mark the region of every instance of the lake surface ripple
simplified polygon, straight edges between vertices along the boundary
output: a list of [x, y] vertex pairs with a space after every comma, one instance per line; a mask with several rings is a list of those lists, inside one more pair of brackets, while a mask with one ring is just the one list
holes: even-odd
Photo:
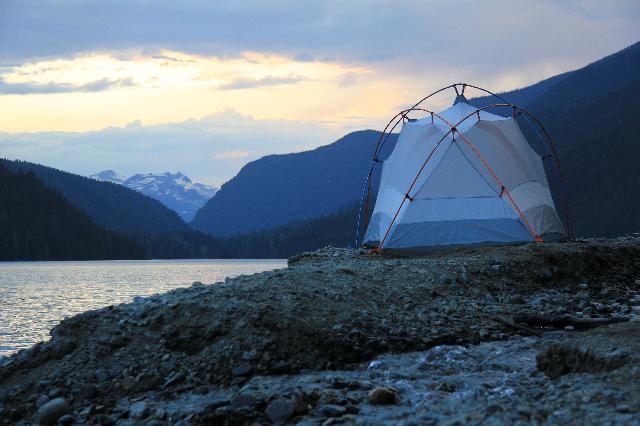
[[49, 332], [61, 319], [89, 310], [132, 301], [135, 296], [146, 296], [165, 292], [175, 288], [190, 286], [195, 280], [207, 284], [222, 281], [227, 277], [250, 274], [285, 267], [286, 260], [243, 260], [172, 260], [61, 262], [0, 262], [0, 358], [49, 338]]

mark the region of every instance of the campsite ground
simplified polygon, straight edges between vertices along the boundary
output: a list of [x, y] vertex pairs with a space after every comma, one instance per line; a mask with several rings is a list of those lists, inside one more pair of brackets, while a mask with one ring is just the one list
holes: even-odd
[[[568, 243], [461, 249], [408, 258], [369, 255], [362, 251], [327, 249], [291, 258], [287, 269], [239, 277], [214, 285], [201, 285], [90, 312], [65, 320], [52, 331], [52, 339], [0, 362], [0, 424], [43, 422], [119, 424], [230, 424], [284, 422], [311, 424], [350, 422], [408, 424], [498, 423], [639, 424], [640, 420], [640, 239], [639, 235], [611, 240], [581, 240]], [[616, 322], [620, 322], [584, 331], [598, 322]]]

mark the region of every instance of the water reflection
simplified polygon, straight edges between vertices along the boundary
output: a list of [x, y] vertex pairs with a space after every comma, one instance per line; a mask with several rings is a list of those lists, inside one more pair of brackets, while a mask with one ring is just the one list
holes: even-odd
[[0, 357], [49, 338], [49, 330], [63, 318], [88, 310], [130, 301], [137, 296], [145, 296], [164, 292], [177, 287], [189, 286], [195, 281], [210, 283], [221, 281], [226, 277], [248, 274], [284, 267], [287, 263], [283, 260], [187, 260], [169, 261], [154, 260], [150, 261], [46, 262], [0, 262]]

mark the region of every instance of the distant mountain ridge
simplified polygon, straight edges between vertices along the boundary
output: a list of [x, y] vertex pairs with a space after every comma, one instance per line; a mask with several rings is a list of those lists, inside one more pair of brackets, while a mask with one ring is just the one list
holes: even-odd
[[[526, 87], [505, 92], [497, 93], [511, 103], [523, 107], [532, 108], [541, 113], [545, 112], [556, 114], [578, 106], [583, 103], [592, 101], [609, 93], [623, 88], [640, 78], [638, 68], [640, 57], [640, 42], [576, 70], [566, 72], [546, 79]], [[469, 99], [474, 106], [481, 107], [500, 102], [496, 97], [488, 95]], [[569, 98], [560, 98], [559, 96], [563, 91], [565, 96], [571, 93]]]
[[190, 178], [180, 172], [174, 173], [167, 172], [160, 174], [136, 174], [128, 178], [118, 175], [114, 170], [106, 170], [89, 177], [97, 180], [109, 182], [121, 185], [156, 199], [172, 210], [178, 213], [185, 222], [192, 220], [196, 212], [217, 192], [216, 188], [199, 183], [193, 183]]
[[[216, 196], [212, 198], [198, 211], [190, 225], [195, 229], [219, 237], [226, 237], [270, 229], [296, 221], [302, 221], [325, 216], [352, 205], [361, 195], [364, 181], [379, 132], [371, 130], [352, 132], [332, 144], [304, 152], [280, 155], [270, 155], [246, 164], [234, 178], [222, 185]], [[383, 158], [391, 151], [398, 135], [391, 135], [381, 156]]]
[[[140, 257], [173, 258], [279, 257], [328, 245], [350, 245], [354, 238], [356, 218], [363, 182], [370, 165], [371, 154], [379, 133], [371, 130], [352, 133], [329, 145], [301, 153], [268, 156], [248, 164], [232, 179], [198, 212], [192, 223], [193, 227], [209, 234], [227, 237], [222, 239], [193, 230], [174, 212], [158, 201], [121, 185], [117, 180], [126, 180], [111, 171], [105, 171], [102, 182], [36, 164], [0, 159], [0, 164], [16, 173], [20, 170], [36, 174], [45, 186], [58, 192], [70, 203], [107, 231], [122, 234], [140, 249]], [[540, 117], [554, 140], [567, 176], [566, 187], [575, 235], [580, 236], [613, 236], [640, 231], [640, 167], [640, 143], [640, 43], [578, 70], [568, 72], [525, 88], [502, 94], [508, 101], [521, 104]], [[392, 134], [381, 157], [385, 158], [394, 146], [397, 136]], [[40, 213], [52, 210], [41, 200], [26, 205], [40, 208]], [[496, 100], [477, 98], [471, 100], [478, 105]], [[39, 221], [28, 221], [37, 236]], [[55, 215], [41, 217], [56, 226]], [[87, 232], [69, 228], [68, 233]], [[135, 178], [143, 184], [145, 174]]]
[[122, 184], [127, 178], [117, 174], [114, 170], [106, 170], [90, 176], [92, 178], [96, 180], [118, 184]]
[[38, 164], [15, 160], [0, 159], [0, 163], [4, 164], [8, 169], [15, 172], [19, 170], [33, 173], [40, 178], [45, 185], [60, 192], [67, 200], [84, 212], [97, 224], [109, 230], [127, 234], [151, 232], [166, 232], [187, 229], [186, 225], [175, 212], [169, 209], [158, 201], [125, 187], [108, 182], [103, 182]]
[[[566, 72], [521, 89], [500, 93], [507, 101], [527, 108], [537, 115], [555, 140], [561, 161], [568, 177], [567, 188], [570, 211], [574, 220], [576, 234], [611, 236], [640, 231], [640, 196], [637, 190], [640, 168], [631, 166], [628, 162], [639, 157], [640, 146], [636, 141], [635, 123], [640, 123], [637, 84], [640, 79], [640, 42], [577, 70]], [[198, 213], [191, 223], [195, 228], [213, 235], [226, 237], [243, 233], [273, 229], [295, 221], [314, 227], [314, 218], [335, 214], [339, 216], [346, 213], [338, 211], [359, 201], [363, 181], [370, 163], [370, 155], [379, 133], [372, 131], [352, 133], [330, 145], [302, 153], [265, 157], [248, 164], [232, 179]], [[469, 100], [477, 107], [501, 102], [494, 97], [486, 96]], [[625, 217], [617, 216], [616, 210], [622, 201], [628, 206]], [[628, 165], [623, 176], [618, 164]], [[343, 229], [345, 233], [353, 234], [354, 230]], [[617, 138], [609, 143], [608, 138]]]
[[[124, 237], [135, 245], [137, 252], [136, 258], [216, 258], [224, 255], [219, 241], [209, 236], [190, 229], [177, 213], [165, 206], [159, 201], [121, 185], [97, 180], [41, 165], [23, 161], [4, 159], [0, 158], [0, 164], [15, 173], [32, 173], [39, 178], [44, 185], [60, 194], [68, 202], [87, 216], [96, 225]], [[45, 220], [54, 220], [53, 213], [36, 205], [31, 208], [40, 208]], [[75, 238], [73, 234], [65, 235], [61, 233], [56, 238]], [[37, 229], [37, 223], [33, 223], [33, 227]], [[107, 256], [103, 258], [116, 258]]]
[[[636, 43], [622, 50], [577, 70], [568, 72], [547, 80], [545, 90], [539, 91], [539, 85], [500, 94], [508, 101], [525, 107], [538, 117], [554, 140], [564, 170], [567, 175], [566, 188], [574, 231], [577, 236], [616, 236], [631, 232], [640, 232], [640, 193], [637, 189], [640, 182], [640, 147], [638, 134], [640, 134], [640, 43]], [[478, 105], [493, 103], [495, 98], [484, 97], [471, 100]]]

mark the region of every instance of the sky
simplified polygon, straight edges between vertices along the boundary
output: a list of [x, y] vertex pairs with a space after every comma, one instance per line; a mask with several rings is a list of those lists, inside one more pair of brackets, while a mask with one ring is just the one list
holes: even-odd
[[[268, 154], [304, 151], [330, 143], [349, 132], [368, 128], [379, 129], [398, 111], [433, 90], [457, 82], [467, 82], [499, 92], [529, 85], [547, 77], [582, 66], [640, 41], [640, 4], [637, 0], [581, 1], [498, 1], [268, 0], [242, 1], [90, 0], [0, 0], [0, 156], [32, 161], [88, 176], [108, 168], [126, 176], [138, 173], [181, 171], [197, 181], [219, 186], [236, 174], [244, 164]], [[429, 106], [442, 110], [453, 100], [444, 96]]]

